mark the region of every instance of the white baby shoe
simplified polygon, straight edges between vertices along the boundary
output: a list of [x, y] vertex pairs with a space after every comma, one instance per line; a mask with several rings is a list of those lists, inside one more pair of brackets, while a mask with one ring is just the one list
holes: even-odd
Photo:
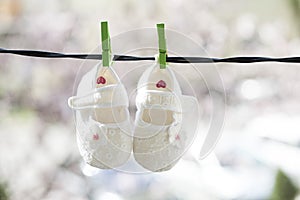
[[197, 99], [191, 96], [182, 95], [180, 87], [176, 78], [172, 70], [168, 67], [165, 69], [160, 69], [159, 64], [155, 64], [144, 72], [141, 77], [138, 84], [136, 102], [137, 109], [134, 132], [133, 150], [135, 159], [141, 166], [151, 171], [163, 171], [171, 169], [178, 161], [191, 144], [195, 135], [198, 123], [198, 118], [199, 116]]
[[128, 107], [129, 104], [126, 90], [124, 86], [117, 75], [111, 67], [102, 67], [96, 68], [93, 69], [84, 76], [79, 84], [77, 91], [77, 96], [71, 97], [69, 99], [69, 106], [76, 111], [76, 119], [77, 139], [80, 152], [86, 162], [95, 167], [103, 169], [115, 168], [125, 164], [131, 155], [132, 147], [132, 132]]

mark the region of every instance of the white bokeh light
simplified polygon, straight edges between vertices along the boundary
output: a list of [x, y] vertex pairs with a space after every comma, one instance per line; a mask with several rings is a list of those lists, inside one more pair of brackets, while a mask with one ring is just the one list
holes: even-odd
[[249, 79], [247, 80], [246, 80], [241, 84], [240, 91], [242, 97], [247, 99], [249, 100], [253, 100], [259, 98], [263, 95], [263, 90], [260, 83], [257, 80]]
[[99, 173], [100, 170], [97, 168], [91, 166], [83, 162], [81, 165], [81, 169], [83, 174], [86, 176], [93, 176]]

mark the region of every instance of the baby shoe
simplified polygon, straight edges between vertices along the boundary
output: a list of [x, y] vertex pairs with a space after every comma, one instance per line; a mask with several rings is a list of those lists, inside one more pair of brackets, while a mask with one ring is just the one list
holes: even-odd
[[186, 96], [182, 94], [179, 84], [172, 70], [168, 67], [165, 69], [160, 69], [159, 64], [155, 64], [144, 72], [141, 77], [138, 84], [136, 100], [137, 111], [134, 128], [134, 134], [133, 149], [135, 160], [143, 167], [151, 171], [165, 171], [171, 169], [178, 161], [181, 158], [192, 142], [198, 125], [198, 104], [197, 99], [191, 96]]
[[77, 134], [77, 140], [80, 153], [86, 162], [92, 166], [103, 169], [115, 168], [125, 164], [131, 155], [132, 147], [132, 132], [128, 108], [129, 104], [126, 89], [115, 72], [111, 67], [99, 67], [99, 69], [94, 68], [84, 76], [79, 84], [77, 92], [77, 96], [70, 97], [68, 102], [70, 107], [75, 110], [75, 115]]

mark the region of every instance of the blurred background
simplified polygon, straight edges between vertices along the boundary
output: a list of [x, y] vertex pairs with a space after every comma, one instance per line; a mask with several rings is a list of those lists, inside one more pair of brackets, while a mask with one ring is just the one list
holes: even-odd
[[[269, 63], [251, 64], [216, 64], [222, 77], [227, 96], [226, 109], [226, 117], [221, 139], [213, 152], [204, 159], [192, 158], [188, 157], [181, 160], [172, 170], [162, 173], [136, 175], [109, 170], [98, 170], [84, 164], [77, 149], [75, 130], [72, 112], [67, 106], [67, 98], [73, 94], [73, 86], [77, 72], [82, 61], [67, 59], [43, 59], [0, 54], [0, 199], [33, 200], [37, 199], [114, 200], [139, 199], [271, 199], [299, 199], [300, 175], [300, 64]], [[168, 28], [183, 33], [204, 47], [209, 55], [215, 57], [238, 56], [300, 56], [300, 0], [262, 0], [258, 1], [232, 0], [225, 1], [217, 0], [172, 0], [166, 1], [154, 0], [96, 1], [46, 0], [42, 1], [24, 0], [0, 0], [0, 47], [11, 49], [31, 49], [63, 52], [84, 53], [92, 51], [99, 44], [99, 21], [109, 20], [111, 36], [137, 28], [154, 27], [156, 23], [164, 22]], [[203, 91], [203, 105], [205, 109], [208, 94]], [[88, 61], [88, 65], [94, 66], [98, 61]]]

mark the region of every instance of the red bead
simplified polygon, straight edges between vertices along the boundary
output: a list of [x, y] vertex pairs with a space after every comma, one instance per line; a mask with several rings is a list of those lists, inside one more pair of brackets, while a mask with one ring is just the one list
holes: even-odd
[[102, 76], [101, 76], [97, 78], [97, 84], [105, 84], [106, 83], [106, 79]]
[[178, 140], [180, 140], [180, 136], [178, 135], [176, 135], [175, 139]]
[[166, 84], [165, 81], [161, 80], [157, 82], [156, 87], [159, 88], [166, 88]]
[[98, 140], [99, 139], [99, 135], [97, 133], [93, 135], [93, 140]]

